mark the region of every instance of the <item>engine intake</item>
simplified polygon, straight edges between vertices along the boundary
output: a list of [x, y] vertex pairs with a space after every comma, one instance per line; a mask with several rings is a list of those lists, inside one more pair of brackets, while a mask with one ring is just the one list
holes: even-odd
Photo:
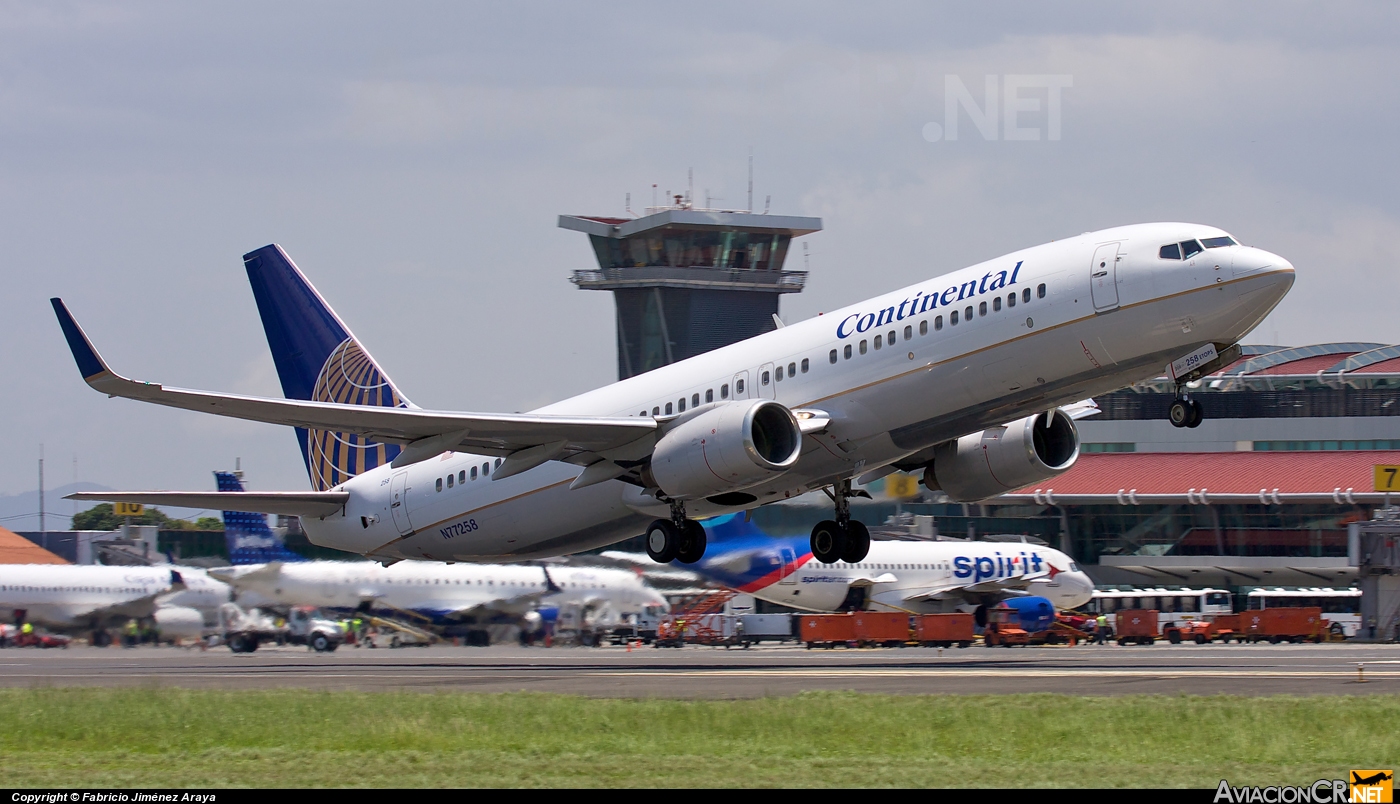
[[925, 468], [924, 483], [929, 489], [941, 489], [957, 502], [979, 501], [1059, 475], [1071, 468], [1079, 455], [1079, 437], [1072, 419], [1060, 409], [1039, 414], [1015, 421], [1002, 427], [990, 428], [935, 447], [934, 460]]
[[712, 408], [678, 424], [659, 440], [653, 452], [650, 468], [651, 477], [666, 496], [678, 500], [696, 499], [742, 490], [770, 479], [793, 467], [801, 453], [802, 435], [796, 419], [786, 407], [772, 400], [749, 400], [732, 402]]

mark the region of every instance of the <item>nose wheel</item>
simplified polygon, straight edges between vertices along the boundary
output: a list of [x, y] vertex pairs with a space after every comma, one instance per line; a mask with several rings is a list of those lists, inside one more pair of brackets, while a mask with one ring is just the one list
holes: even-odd
[[669, 563], [675, 560], [685, 564], [695, 564], [703, 558], [707, 545], [707, 538], [703, 527], [696, 521], [686, 517], [683, 503], [672, 503], [673, 515], [671, 520], [659, 519], [650, 524], [646, 534], [646, 547], [649, 558], [658, 563]]
[[1168, 418], [1172, 425], [1179, 428], [1185, 427], [1190, 428], [1198, 427], [1203, 420], [1203, 411], [1200, 403], [1184, 395], [1174, 400], [1169, 409]]
[[853, 564], [861, 561], [869, 554], [870, 536], [867, 526], [850, 518], [849, 498], [852, 494], [849, 479], [836, 485], [834, 493], [828, 492], [836, 505], [836, 520], [822, 520], [813, 528], [810, 538], [810, 546], [815, 558], [822, 563], [831, 564], [841, 560]]

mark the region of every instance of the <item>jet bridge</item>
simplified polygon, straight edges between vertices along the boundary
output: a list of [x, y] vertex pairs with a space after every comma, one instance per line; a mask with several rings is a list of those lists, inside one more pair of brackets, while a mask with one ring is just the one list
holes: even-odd
[[1361, 626], [1357, 635], [1357, 640], [1393, 642], [1400, 641], [1400, 508], [1388, 507], [1377, 510], [1372, 521], [1351, 523], [1348, 527], [1348, 559], [1350, 564], [1357, 567], [1361, 590]]

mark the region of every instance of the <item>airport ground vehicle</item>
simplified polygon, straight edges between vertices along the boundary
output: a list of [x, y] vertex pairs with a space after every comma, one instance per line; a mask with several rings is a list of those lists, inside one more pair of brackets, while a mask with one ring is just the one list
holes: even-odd
[[1148, 609], [1120, 609], [1116, 614], [1115, 631], [1118, 645], [1136, 644], [1143, 645], [1152, 645], [1161, 635], [1158, 622], [1159, 611]]
[[292, 607], [285, 621], [280, 621], [257, 609], [244, 612], [234, 603], [228, 603], [220, 608], [221, 639], [235, 653], [254, 652], [264, 642], [303, 644], [318, 652], [332, 652], [345, 641], [345, 631], [339, 624], [321, 616], [319, 610], [311, 607]]
[[1348, 637], [1355, 637], [1361, 627], [1360, 605], [1362, 592], [1357, 588], [1260, 587], [1249, 591], [1247, 595], [1247, 611], [1292, 607], [1317, 607], [1329, 624], [1330, 633]]
[[902, 612], [882, 612], [862, 611], [853, 613], [856, 642], [860, 647], [900, 647], [911, 641], [913, 634], [910, 615]]
[[1254, 643], [1265, 641], [1275, 644], [1282, 642], [1321, 642], [1327, 637], [1328, 625], [1319, 607], [1280, 607], [1246, 611], [1240, 615], [1243, 637]]
[[831, 614], [809, 615], [804, 614], [799, 617], [799, 638], [809, 650], [816, 647], [833, 648], [838, 645], [847, 646], [855, 645], [856, 639], [856, 629], [855, 616], [851, 614]]
[[1004, 602], [993, 608], [987, 610], [987, 623], [983, 635], [985, 647], [1010, 647], [1018, 645], [1026, 648], [1031, 642], [1031, 633], [1022, 628], [1022, 620], [1020, 611]]
[[1216, 633], [1213, 623], [1201, 620], [1178, 620], [1167, 624], [1162, 630], [1162, 636], [1172, 644], [1179, 644], [1184, 641], [1194, 642], [1200, 645], [1215, 639]]
[[923, 647], [951, 647], [955, 645], [962, 648], [971, 646], [975, 638], [975, 619], [972, 613], [948, 613], [915, 615], [914, 638]]

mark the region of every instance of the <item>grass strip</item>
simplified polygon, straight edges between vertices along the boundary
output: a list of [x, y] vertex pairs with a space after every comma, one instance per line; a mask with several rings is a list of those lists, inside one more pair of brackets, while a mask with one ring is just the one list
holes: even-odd
[[40, 688], [0, 690], [0, 749], [9, 785], [19, 787], [190, 786], [194, 787], [477, 786], [1098, 787], [1214, 787], [1222, 777], [1238, 784], [1304, 784], [1319, 778], [1343, 778], [1349, 768], [1393, 768], [1400, 764], [1400, 696], [1319, 697], [1150, 696], [1090, 697], [1043, 694], [984, 696], [891, 696], [849, 693], [816, 693], [752, 700], [605, 699], [535, 694], [400, 693]]

